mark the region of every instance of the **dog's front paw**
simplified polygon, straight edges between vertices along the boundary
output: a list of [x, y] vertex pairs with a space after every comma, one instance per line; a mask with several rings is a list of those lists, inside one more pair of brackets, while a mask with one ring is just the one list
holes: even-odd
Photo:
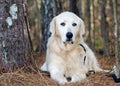
[[63, 85], [69, 82], [65, 79], [67, 78], [61, 78], [60, 80], [59, 78], [59, 82], [58, 80], [59, 84], [63, 84]]
[[86, 77], [86, 75], [84, 74], [81, 74], [77, 75], [73, 75], [72, 77], [72, 81], [70, 82], [77, 82], [85, 79]]
[[66, 78], [65, 79], [64, 75], [60, 74], [56, 73], [58, 74], [51, 74], [51, 78], [58, 82], [59, 84], [63, 84], [63, 85], [68, 82]]

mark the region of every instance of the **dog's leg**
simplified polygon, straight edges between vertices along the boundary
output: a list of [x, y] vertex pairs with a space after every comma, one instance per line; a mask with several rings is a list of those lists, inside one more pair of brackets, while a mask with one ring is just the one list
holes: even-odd
[[[78, 67], [75, 69], [71, 71], [69, 76], [71, 77], [71, 82], [75, 82], [84, 80], [86, 77], [87, 70], [85, 66], [84, 65], [80, 65], [78, 69]], [[79, 70], [79, 68], [80, 68], [80, 69]]]
[[75, 82], [83, 80], [86, 78], [86, 74], [84, 72], [83, 74], [81, 73], [77, 74], [74, 74], [72, 77], [72, 81], [70, 82]]
[[50, 73], [51, 78], [59, 82], [59, 84], [63, 84], [67, 83], [67, 80], [65, 76], [64, 77], [64, 72], [63, 72], [57, 68], [55, 68], [49, 71]]
[[60, 57], [57, 57], [57, 56], [52, 54], [51, 58], [52, 57], [54, 56], [55, 57], [57, 58], [56, 59], [52, 59], [52, 61], [47, 62], [49, 63], [48, 66], [48, 70], [50, 74], [50, 77], [54, 80], [58, 82], [59, 84], [63, 84], [67, 83], [67, 80], [65, 76], [64, 77], [65, 72], [65, 68], [63, 64], [62, 66], [60, 59], [57, 59]]
[[51, 78], [59, 82], [59, 84], [63, 84], [67, 83], [67, 81], [63, 74], [57, 73], [51, 73], [50, 76], [51, 74]]

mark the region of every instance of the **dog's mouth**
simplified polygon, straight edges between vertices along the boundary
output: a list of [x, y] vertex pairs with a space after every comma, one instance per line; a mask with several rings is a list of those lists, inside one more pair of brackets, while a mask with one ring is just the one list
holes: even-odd
[[68, 38], [67, 37], [66, 42], [71, 42], [72, 40], [72, 38]]
[[64, 42], [62, 43], [66, 44], [74, 44], [73, 40], [72, 39], [68, 39]]

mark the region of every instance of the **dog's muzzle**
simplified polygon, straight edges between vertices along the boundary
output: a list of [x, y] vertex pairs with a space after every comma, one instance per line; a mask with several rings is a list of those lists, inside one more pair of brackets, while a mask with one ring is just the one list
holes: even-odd
[[66, 35], [66, 42], [73, 42], [72, 38], [73, 36], [74, 35], [70, 32], [67, 32]]

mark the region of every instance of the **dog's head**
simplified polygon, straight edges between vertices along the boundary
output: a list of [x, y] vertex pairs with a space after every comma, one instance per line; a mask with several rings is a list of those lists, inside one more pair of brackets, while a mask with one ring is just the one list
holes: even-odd
[[81, 42], [82, 40], [83, 42], [83, 38], [82, 37], [85, 32], [85, 28], [83, 20], [73, 13], [71, 12], [64, 12], [62, 13], [57, 16], [53, 18], [50, 24], [50, 32], [53, 34], [50, 36], [55, 36], [60, 38], [61, 40], [61, 42], [66, 43], [72, 43], [72, 44], [77, 41]]

